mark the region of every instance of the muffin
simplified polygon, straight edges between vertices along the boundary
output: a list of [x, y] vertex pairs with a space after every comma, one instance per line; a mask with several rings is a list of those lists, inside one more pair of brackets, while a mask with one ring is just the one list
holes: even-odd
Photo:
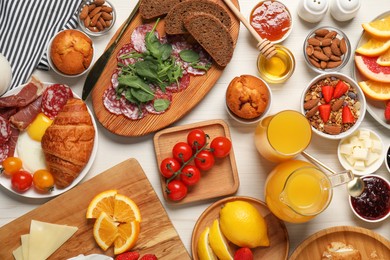
[[244, 119], [253, 119], [258, 117], [262, 115], [266, 109], [270, 98], [270, 94], [267, 85], [260, 79], [254, 76], [248, 75], [243, 75], [234, 78], [230, 83], [227, 90], [226, 95], [226, 102], [229, 110], [237, 116]]
[[65, 74], [70, 75], [76, 75], [81, 73], [88, 69], [91, 63], [93, 56], [93, 51], [92, 40], [87, 36], [83, 33], [77, 30], [65, 30], [57, 34], [57, 36], [53, 39], [50, 50], [50, 58], [56, 69]]

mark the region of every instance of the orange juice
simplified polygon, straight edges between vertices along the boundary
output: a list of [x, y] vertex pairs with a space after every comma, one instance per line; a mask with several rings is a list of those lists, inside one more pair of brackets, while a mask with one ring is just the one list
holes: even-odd
[[303, 151], [309, 144], [311, 140], [311, 127], [309, 122], [304, 115], [296, 111], [290, 110], [286, 110], [278, 113], [278, 114], [264, 118], [258, 125], [255, 132], [255, 145], [260, 154], [267, 159], [274, 162], [278, 162], [293, 158], [299, 153]]
[[290, 160], [280, 164], [274, 168], [266, 180], [265, 189], [265, 196], [266, 202], [270, 210], [279, 218], [285, 221], [295, 223], [299, 223], [308, 221], [324, 210], [330, 202], [332, 195], [331, 182], [324, 173], [310, 163], [297, 160]]

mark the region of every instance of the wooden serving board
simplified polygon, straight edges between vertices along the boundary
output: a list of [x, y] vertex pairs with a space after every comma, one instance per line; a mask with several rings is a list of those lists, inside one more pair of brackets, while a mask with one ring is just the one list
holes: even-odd
[[[135, 28], [144, 22], [138, 12], [130, 25], [126, 30], [121, 40], [114, 51], [92, 92], [92, 101], [95, 114], [100, 123], [107, 129], [113, 133], [124, 136], [142, 136], [159, 130], [177, 121], [189, 112], [194, 106], [198, 104], [211, 89], [221, 75], [224, 68], [216, 66], [215, 63], [205, 75], [201, 76], [191, 76], [190, 84], [186, 90], [174, 94], [171, 106], [166, 112], [160, 115], [155, 115], [149, 114], [139, 120], [132, 120], [128, 119], [122, 115], [115, 115], [109, 112], [103, 105], [102, 96], [104, 92], [111, 84], [111, 77], [117, 65], [116, 57], [118, 52], [124, 44], [129, 43], [131, 34]], [[229, 9], [225, 5], [222, 0], [211, 0], [218, 3], [226, 9], [232, 18], [232, 25], [229, 30], [233, 38], [235, 45], [237, 40], [239, 32], [239, 21]], [[161, 33], [163, 33], [163, 20], [162, 18], [157, 29]], [[113, 37], [109, 44], [110, 45], [118, 35], [120, 28]], [[235, 4], [238, 8], [238, 0], [232, 0]], [[156, 21], [150, 21], [152, 25]]]
[[153, 253], [160, 259], [191, 259], [166, 213], [160, 201], [137, 160], [133, 159], [128, 159], [54, 199], [0, 228], [0, 260], [13, 259], [12, 253], [20, 244], [20, 236], [28, 233], [31, 220], [35, 220], [78, 227], [78, 231], [48, 259], [66, 259], [81, 254], [88, 255], [94, 253], [104, 254], [114, 256], [112, 247], [105, 252], [96, 244], [93, 235], [93, 222], [85, 218], [87, 207], [94, 196], [103, 191], [110, 189], [116, 189], [119, 193], [130, 197], [139, 206], [142, 218], [141, 229], [136, 245], [132, 250], [138, 251], [142, 255], [148, 253]]
[[360, 251], [361, 255], [361, 259], [389, 259], [390, 255], [390, 241], [370, 230], [364, 228], [349, 226], [339, 226], [322, 230], [312, 235], [296, 248], [296, 249], [290, 257], [289, 260], [311, 259], [320, 259], [328, 244], [332, 242], [341, 242], [352, 245], [356, 249]]

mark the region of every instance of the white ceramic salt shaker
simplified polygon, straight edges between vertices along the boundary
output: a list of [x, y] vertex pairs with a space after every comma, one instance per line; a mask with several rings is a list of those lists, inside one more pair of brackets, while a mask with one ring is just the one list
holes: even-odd
[[7, 59], [0, 53], [0, 69], [1, 73], [0, 80], [0, 96], [4, 94], [7, 91], [11, 84], [12, 78], [12, 69]]
[[338, 21], [346, 21], [350, 20], [355, 17], [361, 5], [361, 1], [359, 0], [332, 0], [331, 4], [330, 5], [330, 12], [334, 19]]
[[328, 9], [329, 5], [327, 0], [300, 0], [300, 1], [298, 5], [298, 15], [304, 20], [310, 23], [316, 23], [322, 20], [324, 17]]

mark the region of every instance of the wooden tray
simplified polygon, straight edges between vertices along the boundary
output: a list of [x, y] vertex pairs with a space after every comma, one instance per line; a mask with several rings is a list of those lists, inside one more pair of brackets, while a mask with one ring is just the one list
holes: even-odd
[[[112, 55], [98, 82], [96, 84], [92, 92], [92, 99], [94, 111], [99, 122], [107, 129], [113, 133], [124, 136], [140, 136], [157, 131], [177, 121], [189, 112], [194, 106], [198, 104], [211, 89], [222, 73], [224, 68], [218, 67], [214, 64], [208, 72], [203, 76], [191, 76], [191, 83], [187, 89], [179, 93], [173, 94], [173, 101], [170, 108], [164, 113], [160, 115], [154, 115], [150, 114], [139, 120], [134, 121], [128, 119], [122, 115], [117, 116], [107, 111], [103, 104], [102, 97], [103, 93], [110, 85], [112, 74], [117, 65], [116, 58], [118, 52], [123, 45], [129, 42], [130, 36], [134, 29], [139, 25], [143, 23], [141, 16], [137, 13]], [[232, 24], [230, 31], [235, 44], [239, 33], [239, 22], [234, 15], [224, 4], [222, 0], [212, 0], [224, 6], [232, 18]], [[120, 30], [119, 29], [109, 44], [115, 39]], [[238, 8], [238, 0], [233, 0], [233, 1]], [[163, 25], [163, 19], [159, 24]]]
[[[219, 218], [219, 213], [221, 208], [225, 203], [237, 200], [242, 200], [250, 203], [255, 206], [262, 216], [264, 217], [267, 224], [268, 234], [270, 241], [270, 247], [259, 247], [251, 249], [255, 259], [276, 259], [280, 260], [287, 259], [288, 256], [289, 244], [288, 232], [283, 221], [279, 220], [276, 216], [272, 214], [264, 202], [253, 198], [236, 196], [223, 199], [213, 204], [206, 209], [199, 218], [193, 230], [191, 244], [192, 256], [194, 260], [198, 260], [197, 249], [197, 243], [202, 232], [207, 226], [211, 226], [215, 219]], [[233, 248], [238, 249], [238, 246]]]
[[[390, 242], [378, 234], [370, 230], [358, 227], [348, 226], [340, 226], [336, 227], [328, 228], [315, 233], [298, 246], [288, 260], [311, 259], [320, 259], [326, 247], [330, 243], [339, 241], [352, 246], [360, 251], [362, 259], [389, 259], [390, 253]], [[374, 252], [377, 256], [377, 258], [373, 257]]]
[[[202, 172], [200, 181], [195, 185], [189, 188], [187, 196], [183, 200], [176, 202], [171, 201], [167, 196], [165, 189], [165, 178], [160, 174], [161, 189], [165, 199], [168, 202], [176, 204], [184, 204], [197, 201], [234, 194], [237, 190], [239, 186], [239, 180], [235, 158], [233, 148], [232, 149], [228, 157], [220, 159], [216, 158], [215, 164], [212, 169], [206, 172]], [[207, 121], [165, 129], [156, 133], [154, 137], [154, 142], [157, 164], [159, 166], [162, 160], [168, 157], [172, 157], [172, 147], [178, 142], [182, 141], [186, 142], [188, 133], [193, 129], [200, 128], [210, 137], [209, 141], [218, 136], [225, 136], [231, 140], [230, 131], [226, 123], [222, 120], [210, 120]]]
[[78, 227], [78, 231], [48, 259], [65, 259], [82, 254], [98, 253], [113, 256], [113, 247], [104, 252], [96, 243], [93, 236], [93, 222], [86, 220], [85, 216], [87, 207], [94, 196], [102, 191], [110, 189], [117, 189], [118, 193], [131, 197], [139, 207], [142, 218], [140, 235], [133, 250], [139, 251], [141, 255], [148, 253], [153, 253], [160, 259], [191, 259], [179, 237], [156, 194], [136, 159], [128, 159], [54, 199], [0, 228], [0, 260], [14, 259], [11, 252], [20, 245], [20, 236], [29, 232], [30, 223], [32, 219], [59, 224], [64, 224]]

